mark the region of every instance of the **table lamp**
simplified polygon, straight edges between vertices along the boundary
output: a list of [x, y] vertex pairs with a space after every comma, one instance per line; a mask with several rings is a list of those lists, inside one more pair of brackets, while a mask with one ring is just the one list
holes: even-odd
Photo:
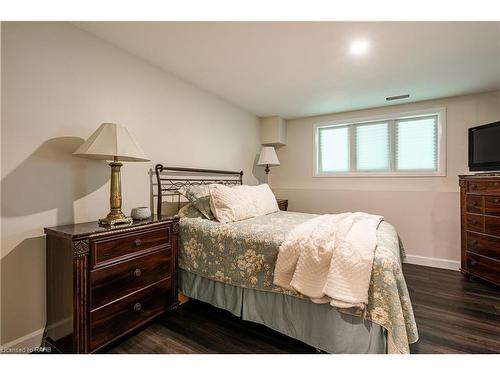
[[266, 166], [265, 170], [266, 174], [269, 174], [270, 170], [269, 166], [279, 166], [280, 164], [276, 153], [274, 147], [264, 146], [261, 151], [257, 164], [257, 165], [262, 166]]
[[110, 211], [105, 219], [100, 219], [99, 223], [105, 225], [112, 225], [128, 223], [132, 223], [132, 218], [125, 216], [121, 209], [122, 203], [120, 169], [122, 165], [121, 161], [151, 161], [124, 126], [112, 123], [103, 123], [73, 154], [73, 156], [96, 159], [110, 160], [109, 164], [111, 168], [110, 207]]

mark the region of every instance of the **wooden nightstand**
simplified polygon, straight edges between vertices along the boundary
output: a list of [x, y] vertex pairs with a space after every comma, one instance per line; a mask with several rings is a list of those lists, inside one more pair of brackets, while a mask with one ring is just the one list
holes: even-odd
[[134, 222], [133, 224], [111, 228], [99, 226], [97, 222], [62, 226], [45, 229], [47, 244], [47, 323], [44, 341], [58, 351], [73, 353], [89, 353], [98, 351], [117, 339], [178, 305], [177, 294], [177, 255], [178, 217], [161, 220], [154, 219]]
[[278, 199], [278, 198], [276, 199], [278, 204], [279, 209], [283, 211], [287, 211], [288, 205], [288, 199]]

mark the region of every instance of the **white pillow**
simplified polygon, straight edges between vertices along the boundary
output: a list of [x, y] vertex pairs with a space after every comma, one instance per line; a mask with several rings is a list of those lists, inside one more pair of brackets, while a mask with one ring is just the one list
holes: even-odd
[[245, 185], [230, 187], [218, 184], [209, 185], [210, 197], [210, 205], [212, 212], [217, 220], [222, 223], [226, 223], [264, 215], [274, 212], [279, 211], [276, 199], [273, 193], [267, 184], [252, 186]]

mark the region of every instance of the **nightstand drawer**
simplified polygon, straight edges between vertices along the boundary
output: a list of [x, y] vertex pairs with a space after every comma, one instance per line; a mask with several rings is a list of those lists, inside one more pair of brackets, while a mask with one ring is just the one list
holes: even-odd
[[112, 236], [94, 239], [91, 244], [92, 268], [99, 267], [127, 257], [133, 256], [137, 253], [163, 246], [170, 246], [170, 227], [161, 226], [157, 229], [145, 231], [135, 231], [129, 234], [123, 234], [119, 236]]
[[169, 247], [164, 249], [125, 261], [95, 270], [90, 272], [91, 302], [91, 310], [95, 309], [110, 302], [147, 286], [171, 275], [173, 271], [171, 248]]
[[142, 324], [170, 308], [172, 295], [171, 291], [172, 285], [172, 279], [168, 278], [103, 307], [91, 312], [90, 317], [90, 350], [93, 351], [104, 345], [108, 342], [117, 338], [131, 330], [137, 326]]

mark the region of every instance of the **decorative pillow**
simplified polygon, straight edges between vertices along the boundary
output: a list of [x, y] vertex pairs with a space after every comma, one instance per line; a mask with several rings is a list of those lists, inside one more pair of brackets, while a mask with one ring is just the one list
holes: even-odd
[[222, 185], [213, 184], [209, 185], [210, 195], [210, 204], [212, 213], [219, 222], [226, 223], [264, 215], [274, 212], [279, 211], [276, 199], [273, 193], [267, 184], [255, 186], [241, 185], [242, 186], [229, 187]]
[[180, 193], [188, 199], [196, 209], [197, 209], [208, 219], [213, 220], [214, 216], [211, 211], [210, 204], [210, 198], [209, 185], [192, 185], [190, 186], [185, 186], [179, 189], [179, 193]]
[[185, 205], [178, 211], [178, 213], [179, 217], [184, 218], [197, 218], [206, 219], [204, 215], [190, 203], [189, 203]]

